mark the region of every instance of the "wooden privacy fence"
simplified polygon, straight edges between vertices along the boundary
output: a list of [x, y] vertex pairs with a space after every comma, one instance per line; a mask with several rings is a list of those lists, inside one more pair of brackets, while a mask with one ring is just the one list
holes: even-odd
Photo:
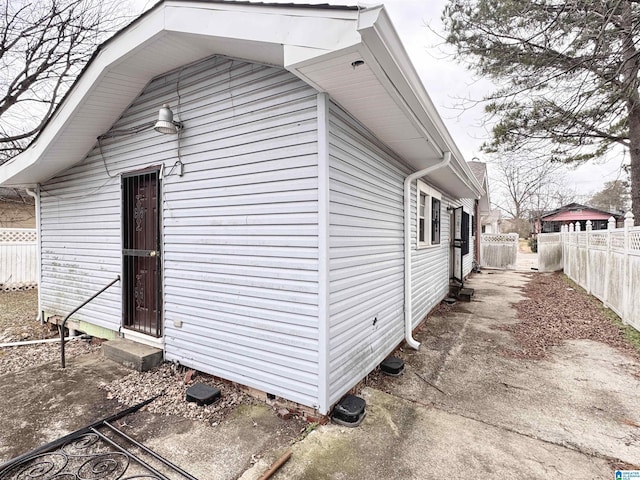
[[25, 289], [37, 287], [38, 283], [37, 252], [37, 234], [35, 229], [14, 229], [0, 228], [0, 290], [12, 290]]
[[[583, 226], [578, 222], [563, 227], [562, 233], [548, 234], [539, 234], [538, 239], [540, 270], [545, 271], [557, 270], [555, 260], [559, 256], [558, 264], [570, 278], [618, 314], [624, 322], [632, 325], [635, 329], [640, 330], [640, 302], [637, 297], [640, 287], [640, 227], [633, 227], [634, 217], [629, 211], [625, 216], [624, 228], [615, 228], [615, 220], [610, 218], [607, 230], [592, 230], [590, 220]], [[548, 262], [541, 259], [550, 258]]]
[[506, 269], [509, 268], [515, 268], [517, 257], [519, 237], [517, 233], [511, 233], [509, 234], [481, 234], [480, 259], [480, 264], [482, 267]]

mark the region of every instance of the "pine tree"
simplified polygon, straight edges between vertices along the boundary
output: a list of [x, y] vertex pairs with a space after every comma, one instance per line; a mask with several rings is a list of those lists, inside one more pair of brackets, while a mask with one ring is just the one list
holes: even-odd
[[500, 87], [487, 98], [486, 110], [495, 120], [492, 139], [483, 146], [486, 151], [509, 153], [515, 155], [522, 151], [536, 154], [539, 161], [559, 161], [569, 163], [579, 163], [602, 157], [618, 147], [628, 150], [630, 159], [632, 206], [636, 221], [640, 223], [640, 100], [639, 89], [640, 53], [637, 48], [640, 41], [640, 3], [636, 0], [450, 0], [443, 14], [447, 35], [447, 42], [455, 46], [457, 58], [466, 61], [477, 74], [493, 79]]

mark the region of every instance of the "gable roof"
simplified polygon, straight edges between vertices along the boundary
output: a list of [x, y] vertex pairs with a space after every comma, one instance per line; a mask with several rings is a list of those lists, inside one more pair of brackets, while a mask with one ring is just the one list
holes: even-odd
[[611, 217], [618, 218], [623, 218], [622, 215], [617, 214], [594, 208], [574, 202], [560, 207], [552, 211], [540, 216], [541, 221], [560, 221], [583, 220], [607, 220]]
[[485, 213], [488, 213], [491, 209], [490, 205], [489, 192], [488, 180], [487, 167], [486, 163], [477, 161], [471, 161], [466, 163], [479, 183], [482, 187], [485, 193], [480, 197], [479, 202], [480, 210]]
[[50, 120], [27, 150], [0, 167], [0, 184], [31, 186], [45, 181], [82, 160], [94, 145], [97, 136], [107, 131], [152, 78], [182, 66], [216, 54], [285, 68], [321, 92], [326, 92], [415, 170], [425, 168], [438, 162], [446, 151], [452, 152], [452, 163], [430, 175], [430, 181], [443, 190], [461, 198], [475, 198], [483, 192], [481, 185], [468, 167], [419, 79], [383, 6], [360, 7], [187, 0], [164, 0], [101, 45], [63, 100]]
[[482, 185], [485, 179], [487, 171], [486, 167], [486, 163], [477, 161], [469, 161], [467, 163], [474, 175]]

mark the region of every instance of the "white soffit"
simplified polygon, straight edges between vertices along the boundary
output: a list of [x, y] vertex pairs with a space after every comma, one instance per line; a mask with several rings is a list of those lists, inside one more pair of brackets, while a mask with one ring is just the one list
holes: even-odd
[[[255, 4], [212, 3], [168, 0], [159, 4], [107, 43], [88, 66], [40, 135], [25, 152], [0, 167], [0, 185], [32, 185], [43, 182], [80, 161], [94, 145], [96, 137], [108, 130], [152, 78], [195, 61], [217, 54], [286, 68], [335, 100], [413, 168], [422, 169], [441, 160], [443, 151], [452, 151], [454, 165], [432, 177], [442, 189], [462, 197], [475, 197], [482, 189], [465, 163], [422, 86], [382, 6], [362, 10], [287, 7]], [[351, 63], [363, 59], [364, 64], [354, 68]]]

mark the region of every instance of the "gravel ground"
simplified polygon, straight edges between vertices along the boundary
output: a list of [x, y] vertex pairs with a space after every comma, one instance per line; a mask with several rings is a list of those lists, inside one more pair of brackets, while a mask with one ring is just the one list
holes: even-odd
[[[213, 377], [200, 373], [190, 372], [187, 379], [188, 370], [173, 364], [166, 363], [148, 372], [133, 372], [120, 380], [100, 385], [109, 399], [117, 399], [122, 405], [131, 406], [149, 398], [162, 393], [160, 397], [145, 408], [148, 412], [170, 415], [176, 415], [191, 419], [201, 420], [213, 425], [219, 422], [238, 405], [255, 403], [254, 399], [232, 385], [214, 381]], [[57, 337], [58, 332], [36, 320], [37, 312], [37, 290], [0, 292], [0, 343], [51, 338]], [[58, 367], [60, 360], [60, 344], [52, 343], [0, 348], [0, 371], [4, 374], [17, 372], [25, 368], [46, 364]], [[202, 408], [193, 403], [184, 402], [186, 389], [194, 382], [204, 383], [220, 388], [223, 397], [213, 405]], [[66, 359], [85, 354], [101, 355], [99, 339], [93, 341], [75, 340], [68, 342], [66, 346]]]
[[[215, 426], [238, 405], [256, 403], [254, 399], [232, 385], [214, 380], [212, 376], [186, 369], [171, 363], [164, 363], [149, 372], [134, 372], [118, 381], [100, 385], [107, 393], [107, 398], [114, 398], [124, 405], [132, 406], [156, 395], [162, 395], [145, 408], [148, 412], [166, 415], [176, 415], [191, 419], [201, 420]], [[216, 387], [221, 390], [221, 399], [214, 404], [200, 408], [195, 402], [185, 402], [186, 389], [194, 383], [202, 383]]]
[[[50, 364], [56, 367], [60, 367], [60, 344], [56, 342], [52, 343], [15, 347], [8, 347], [0, 348], [0, 371], [3, 374], [16, 372], [26, 368], [44, 364]], [[100, 346], [83, 340], [73, 340], [66, 344], [66, 352], [65, 356], [67, 360], [77, 356], [92, 353], [98, 353]]]
[[[0, 343], [6, 343], [20, 341], [37, 340], [57, 337], [57, 332], [46, 325], [42, 325], [37, 319], [38, 294], [36, 288], [31, 290], [21, 291], [0, 292]], [[28, 367], [49, 363], [59, 366], [60, 358], [60, 348], [59, 343], [52, 343], [13, 347], [0, 348], [0, 373], [12, 373]], [[85, 341], [74, 340], [68, 343], [66, 349], [67, 358], [94, 352], [100, 348], [96, 345]]]
[[603, 314], [603, 309], [593, 298], [569, 283], [561, 273], [541, 274], [530, 274], [531, 280], [522, 290], [527, 298], [517, 303], [515, 307], [518, 313], [519, 323], [501, 328], [512, 333], [520, 348], [503, 352], [508, 356], [518, 358], [544, 358], [551, 347], [557, 346], [566, 340], [587, 339], [604, 343], [624, 352], [640, 361], [640, 351], [627, 340], [622, 330]]

